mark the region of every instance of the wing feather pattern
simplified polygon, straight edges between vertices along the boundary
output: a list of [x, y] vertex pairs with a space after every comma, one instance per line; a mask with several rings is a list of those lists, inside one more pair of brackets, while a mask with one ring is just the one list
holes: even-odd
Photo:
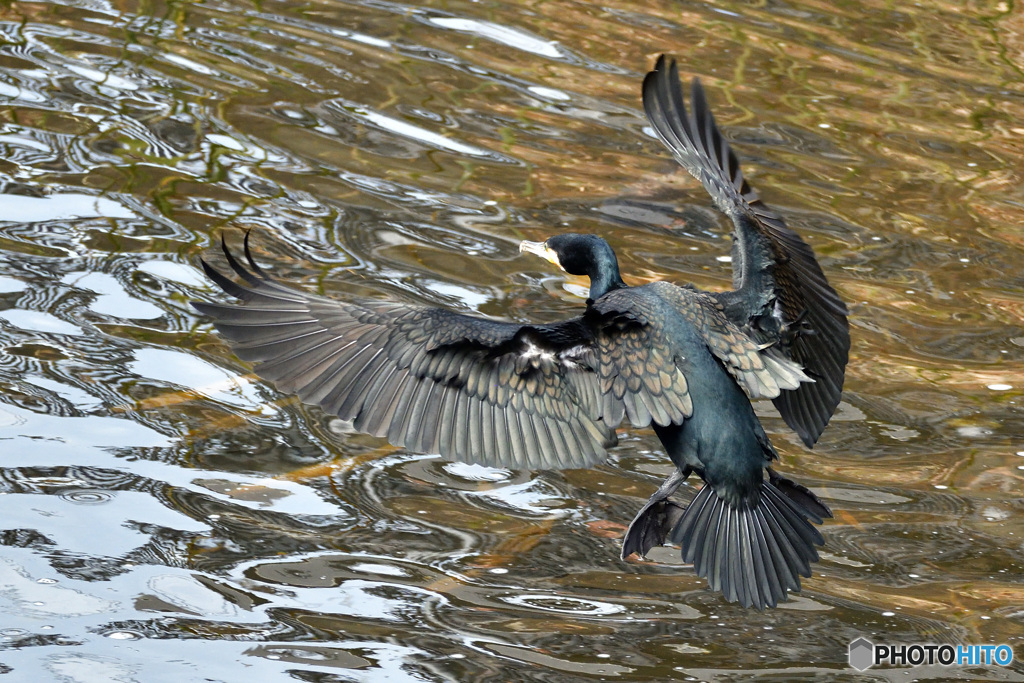
[[735, 291], [716, 294], [730, 320], [748, 331], [759, 341], [775, 344], [778, 352], [798, 364], [815, 382], [801, 382], [795, 387], [785, 387], [773, 400], [781, 415], [809, 447], [817, 440], [839, 403], [850, 345], [846, 307], [826, 279], [811, 248], [777, 214], [766, 206], [744, 178], [736, 155], [718, 129], [699, 80], [693, 79], [690, 95], [691, 109], [687, 111], [675, 61], [662, 56], [643, 83], [643, 102], [648, 119], [675, 159], [705, 186], [716, 206], [730, 217], [734, 223], [733, 272]]
[[[615, 439], [615, 429], [626, 415], [635, 426], [679, 424], [693, 412], [685, 379], [657, 339], [657, 329], [610, 305], [603, 311], [589, 310], [584, 316], [552, 325], [526, 325], [488, 320], [441, 309], [378, 301], [339, 301], [297, 291], [275, 282], [255, 263], [246, 238], [244, 265], [224, 246], [224, 254], [237, 282], [203, 262], [207, 275], [241, 304], [193, 302], [194, 307], [211, 317], [240, 359], [254, 363], [256, 372], [282, 390], [353, 422], [355, 427], [413, 451], [436, 452], [449, 459], [495, 466], [522, 468], [579, 468], [603, 461]], [[645, 368], [658, 368], [660, 372], [644, 376]]]

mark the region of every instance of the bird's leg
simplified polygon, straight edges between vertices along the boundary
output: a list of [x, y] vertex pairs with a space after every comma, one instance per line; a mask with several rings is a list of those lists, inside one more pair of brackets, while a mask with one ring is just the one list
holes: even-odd
[[689, 467], [682, 469], [676, 469], [660, 486], [649, 499], [645, 508], [656, 502], [667, 498], [673, 494], [689, 476], [691, 472]]
[[637, 514], [631, 523], [624, 537], [621, 555], [623, 560], [634, 552], [643, 558], [652, 547], [663, 545], [666, 538], [681, 517], [685, 508], [668, 499], [690, 475], [691, 470], [688, 466], [674, 471], [653, 494], [645, 505]]

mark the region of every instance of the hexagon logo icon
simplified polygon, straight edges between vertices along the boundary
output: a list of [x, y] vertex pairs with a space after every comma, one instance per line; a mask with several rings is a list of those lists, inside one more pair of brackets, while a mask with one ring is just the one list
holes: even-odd
[[849, 662], [850, 666], [859, 671], [863, 671], [872, 666], [873, 662], [874, 645], [865, 638], [861, 637], [849, 643]]

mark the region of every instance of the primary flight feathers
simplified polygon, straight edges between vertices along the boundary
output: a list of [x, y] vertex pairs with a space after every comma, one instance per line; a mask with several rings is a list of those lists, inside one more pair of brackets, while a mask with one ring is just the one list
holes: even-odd
[[[203, 261], [207, 275], [243, 305], [192, 302], [198, 310], [210, 316], [239, 358], [254, 363], [258, 374], [305, 401], [353, 422], [355, 428], [418, 452], [435, 452], [450, 459], [511, 468], [579, 468], [603, 461], [624, 416], [635, 426], [680, 424], [692, 409], [686, 377], [676, 364], [661, 325], [660, 299], [639, 296], [640, 289], [619, 289], [603, 297], [583, 315], [559, 323], [535, 325], [495, 321], [446, 310], [379, 301], [344, 302], [295, 290], [273, 281], [252, 259], [247, 234], [244, 249], [247, 265], [241, 264], [224, 242], [221, 246], [228, 264], [241, 282], [234, 282]], [[706, 298], [686, 313], [707, 332], [710, 347], [751, 396], [771, 398], [807, 379], [796, 365], [753, 343], [728, 321], [711, 298]], [[655, 283], [654, 288], [678, 297], [674, 285]]]
[[691, 82], [691, 109], [686, 109], [676, 63], [662, 55], [643, 81], [643, 105], [649, 121], [678, 162], [705, 187], [717, 207], [734, 221], [733, 273], [734, 291], [717, 293], [732, 321], [748, 327], [756, 338], [775, 342], [781, 338], [779, 327], [796, 328], [787, 348], [788, 354], [816, 381], [782, 393], [773, 402], [787, 423], [809, 447], [815, 443], [839, 404], [850, 345], [846, 307], [826, 279], [811, 248], [793, 231], [788, 228], [781, 217], [766, 206], [745, 179], [734, 152], [719, 131], [698, 78]]

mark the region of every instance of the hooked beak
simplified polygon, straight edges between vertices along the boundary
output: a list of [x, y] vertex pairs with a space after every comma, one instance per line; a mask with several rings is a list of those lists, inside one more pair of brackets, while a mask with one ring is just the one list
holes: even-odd
[[519, 252], [528, 252], [538, 256], [550, 262], [564, 270], [559, 261], [557, 254], [543, 242], [522, 241], [519, 246]]

